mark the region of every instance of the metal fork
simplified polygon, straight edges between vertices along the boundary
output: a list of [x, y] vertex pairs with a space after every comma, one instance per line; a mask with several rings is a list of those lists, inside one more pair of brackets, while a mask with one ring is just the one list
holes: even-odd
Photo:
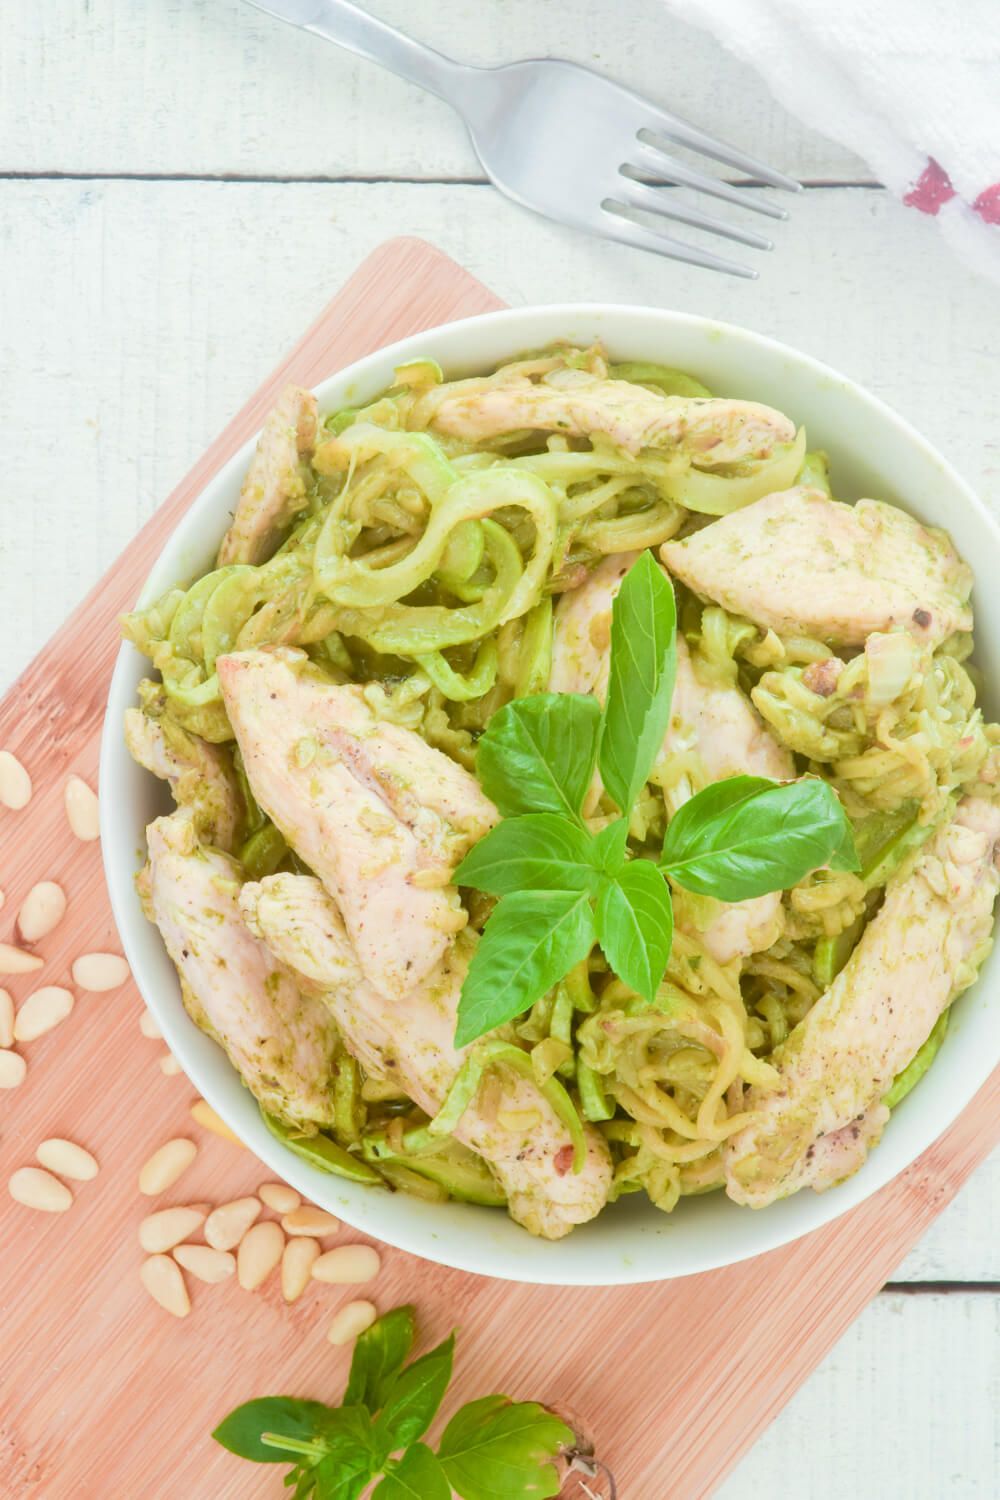
[[635, 219], [636, 210], [691, 226], [756, 249], [770, 250], [773, 243], [763, 235], [731, 225], [678, 198], [676, 188], [686, 188], [780, 221], [788, 217], [785, 208], [683, 164], [662, 145], [663, 139], [715, 160], [763, 183], [797, 192], [801, 184], [743, 152], [728, 145], [588, 68], [563, 60], [527, 60], [493, 68], [462, 65], [417, 42], [346, 0], [249, 0], [260, 9], [377, 62], [451, 104], [465, 120], [477, 156], [492, 182], [510, 198], [548, 218], [694, 265], [753, 279], [758, 272], [686, 243]]

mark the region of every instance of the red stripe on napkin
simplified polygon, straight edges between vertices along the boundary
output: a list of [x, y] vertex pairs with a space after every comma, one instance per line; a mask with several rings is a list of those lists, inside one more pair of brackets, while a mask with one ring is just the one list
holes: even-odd
[[987, 224], [1000, 225], [1000, 181], [986, 188], [978, 195], [973, 204], [973, 208]]
[[934, 216], [946, 202], [955, 196], [955, 190], [947, 173], [933, 158], [929, 158], [926, 166], [917, 181], [903, 199], [905, 205], [914, 207], [924, 213]]

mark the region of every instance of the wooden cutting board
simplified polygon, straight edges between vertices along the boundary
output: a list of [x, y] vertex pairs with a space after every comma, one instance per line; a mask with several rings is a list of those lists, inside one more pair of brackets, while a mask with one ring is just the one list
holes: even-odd
[[[235, 1500], [283, 1494], [277, 1470], [240, 1463], [210, 1441], [209, 1430], [235, 1403], [273, 1391], [335, 1400], [342, 1388], [349, 1357], [326, 1342], [326, 1327], [343, 1294], [315, 1286], [289, 1309], [274, 1284], [251, 1296], [232, 1282], [210, 1288], [190, 1279], [193, 1312], [178, 1322], [151, 1303], [139, 1285], [138, 1221], [151, 1206], [136, 1190], [138, 1167], [161, 1141], [181, 1133], [200, 1142], [199, 1159], [162, 1202], [220, 1201], [251, 1191], [267, 1176], [248, 1152], [192, 1125], [192, 1086], [158, 1068], [164, 1045], [140, 1034], [141, 1001], [132, 985], [107, 995], [81, 995], [63, 1025], [25, 1047], [27, 1081], [0, 1096], [0, 1179], [29, 1162], [40, 1139], [61, 1134], [91, 1148], [102, 1164], [97, 1181], [80, 1185], [69, 1213], [43, 1216], [0, 1196], [0, 1494], [37, 1500]], [[388, 1248], [374, 1294], [383, 1311], [407, 1299], [417, 1303], [424, 1343], [460, 1326], [457, 1388], [467, 1398], [494, 1390], [566, 1404], [585, 1416], [626, 1500], [693, 1500], [708, 1495], [888, 1278], [901, 1259], [1000, 1137], [1000, 1071], [948, 1133], [896, 1182], [826, 1230], [741, 1266], [661, 1285], [603, 1290], [520, 1287], [443, 1269]], [[117, 647], [116, 615], [130, 605], [166, 538], [208, 479], [257, 426], [285, 380], [311, 385], [373, 349], [426, 327], [496, 308], [498, 299], [435, 248], [414, 239], [397, 239], [373, 253], [133, 542], [0, 704], [0, 747], [15, 751], [34, 777], [35, 798], [20, 814], [0, 809], [0, 940], [11, 940], [18, 904], [35, 880], [57, 879], [69, 894], [69, 915], [39, 947], [47, 962], [39, 974], [3, 981], [19, 1001], [40, 984], [66, 984], [75, 955], [118, 947], [96, 844], [81, 845], [68, 833], [62, 799], [66, 776], [75, 771], [95, 785], [103, 705]]]

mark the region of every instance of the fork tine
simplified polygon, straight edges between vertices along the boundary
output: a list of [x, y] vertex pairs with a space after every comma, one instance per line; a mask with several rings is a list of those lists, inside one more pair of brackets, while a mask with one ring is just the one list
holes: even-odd
[[724, 238], [761, 250], [773, 250], [773, 241], [761, 235], [729, 224], [725, 221], [704, 213], [695, 207], [674, 199], [668, 188], [646, 182], [633, 174], [633, 169], [625, 165], [621, 170], [626, 200], [635, 206], [679, 222], [714, 233]]
[[647, 165], [668, 180], [678, 185], [688, 186], [700, 192], [778, 220], [788, 219], [787, 211], [769, 200], [751, 197], [744, 189], [737, 189], [718, 179], [696, 171], [680, 163], [662, 148], [645, 139], [648, 133], [644, 130], [639, 132], [636, 139], [639, 150], [647, 157]]
[[793, 178], [769, 166], [761, 160], [710, 135], [684, 120], [655, 106], [650, 108], [656, 122], [649, 125], [651, 133], [664, 135], [673, 142], [694, 149], [715, 160], [776, 187], [797, 193], [803, 191], [802, 184]]
[[605, 216], [605, 227], [598, 231], [606, 236], [638, 248], [645, 249], [688, 264], [748, 279], [758, 279], [757, 271], [686, 244], [669, 235], [637, 223], [628, 216], [629, 206], [612, 199], [605, 199], [601, 206]]

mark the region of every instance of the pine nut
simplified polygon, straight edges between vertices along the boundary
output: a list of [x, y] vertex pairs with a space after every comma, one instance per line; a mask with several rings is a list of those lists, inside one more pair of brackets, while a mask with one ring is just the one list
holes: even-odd
[[11, 1197], [26, 1207], [45, 1212], [61, 1212], [69, 1209], [73, 1201], [73, 1195], [68, 1187], [47, 1171], [33, 1167], [24, 1167], [15, 1171], [9, 1180], [8, 1186]]
[[0, 804], [14, 811], [19, 811], [26, 807], [32, 796], [32, 785], [30, 776], [24, 766], [11, 752], [4, 750], [0, 752]]
[[289, 1235], [307, 1235], [323, 1238], [336, 1232], [340, 1227], [340, 1221], [325, 1211], [311, 1204], [304, 1204], [283, 1217], [281, 1223], [283, 1229]]
[[231, 1253], [214, 1249], [208, 1246], [195, 1244], [180, 1244], [173, 1249], [172, 1254], [179, 1264], [198, 1279], [208, 1284], [217, 1284], [231, 1276], [236, 1268], [235, 1258]]
[[147, 1196], [156, 1196], [171, 1187], [194, 1160], [197, 1154], [197, 1146], [187, 1138], [174, 1138], [164, 1144], [147, 1160], [140, 1170], [138, 1184], [140, 1192]]
[[55, 1027], [68, 1017], [74, 1006], [74, 995], [68, 990], [58, 986], [46, 986], [32, 993], [17, 1010], [14, 1025], [14, 1037], [17, 1042], [33, 1041]]
[[197, 1099], [191, 1107], [191, 1114], [197, 1123], [225, 1139], [242, 1146], [242, 1141], [228, 1126], [210, 1105], [205, 1100]]
[[96, 1159], [89, 1151], [73, 1142], [62, 1138], [48, 1138], [40, 1143], [36, 1150], [36, 1158], [43, 1167], [63, 1177], [81, 1181], [93, 1180], [98, 1175], [99, 1165]]
[[261, 1211], [261, 1204], [257, 1198], [248, 1196], [219, 1206], [209, 1215], [204, 1228], [205, 1239], [211, 1247], [220, 1250], [231, 1250], [239, 1244], [257, 1219]]
[[176, 1076], [182, 1071], [181, 1066], [176, 1058], [171, 1052], [167, 1051], [159, 1059], [159, 1066], [162, 1073], [166, 1076]]
[[196, 1208], [179, 1206], [167, 1208], [148, 1215], [141, 1222], [139, 1228], [139, 1240], [141, 1248], [148, 1254], [156, 1254], [166, 1252], [189, 1238], [204, 1221], [206, 1215]]
[[25, 1078], [27, 1069], [25, 1060], [19, 1053], [6, 1049], [0, 1049], [0, 1089], [11, 1089], [20, 1085]]
[[328, 1340], [336, 1346], [342, 1346], [354, 1341], [376, 1321], [377, 1310], [371, 1302], [359, 1300], [350, 1302], [339, 1310], [332, 1321], [327, 1334]]
[[254, 1291], [264, 1282], [281, 1260], [285, 1244], [285, 1238], [278, 1224], [273, 1221], [263, 1221], [252, 1226], [240, 1242], [237, 1254], [237, 1275], [240, 1286], [247, 1291]]
[[19, 910], [17, 921], [17, 930], [22, 941], [32, 943], [46, 935], [56, 927], [65, 914], [67, 902], [62, 888], [54, 882], [44, 881], [33, 886], [24, 899]]
[[71, 830], [76, 837], [82, 841], [93, 841], [99, 837], [99, 815], [98, 798], [86, 782], [74, 775], [67, 780], [64, 791], [64, 804]]
[[288, 1239], [284, 1249], [281, 1266], [281, 1283], [283, 1296], [286, 1302], [291, 1303], [297, 1300], [305, 1290], [311, 1278], [312, 1266], [321, 1253], [318, 1241], [305, 1235]]
[[274, 1211], [281, 1214], [290, 1214], [301, 1205], [300, 1195], [292, 1188], [286, 1184], [269, 1182], [261, 1185], [257, 1191], [257, 1195], [265, 1205]]
[[162, 1032], [157, 1021], [152, 1012], [144, 1008], [139, 1023], [142, 1034], [146, 1037], [152, 1039], [157, 1039], [162, 1038]]
[[71, 972], [74, 980], [82, 989], [91, 992], [104, 992], [120, 987], [130, 976], [129, 966], [124, 958], [120, 955], [108, 953], [90, 953], [82, 956], [74, 961]]
[[13, 1000], [8, 991], [0, 988], [0, 1048], [7, 1048], [11, 1046], [14, 1040], [14, 1007]]
[[335, 1248], [321, 1255], [314, 1263], [312, 1269], [313, 1279], [330, 1284], [361, 1284], [372, 1280], [380, 1271], [381, 1259], [377, 1251], [372, 1247], [359, 1243]]
[[145, 1260], [140, 1268], [140, 1278], [146, 1290], [163, 1309], [177, 1317], [186, 1317], [190, 1311], [190, 1301], [182, 1273], [177, 1264], [167, 1255], [157, 1254]]
[[41, 956], [29, 953], [13, 945], [0, 942], [0, 973], [7, 974], [15, 974], [32, 972], [42, 966], [43, 960]]

